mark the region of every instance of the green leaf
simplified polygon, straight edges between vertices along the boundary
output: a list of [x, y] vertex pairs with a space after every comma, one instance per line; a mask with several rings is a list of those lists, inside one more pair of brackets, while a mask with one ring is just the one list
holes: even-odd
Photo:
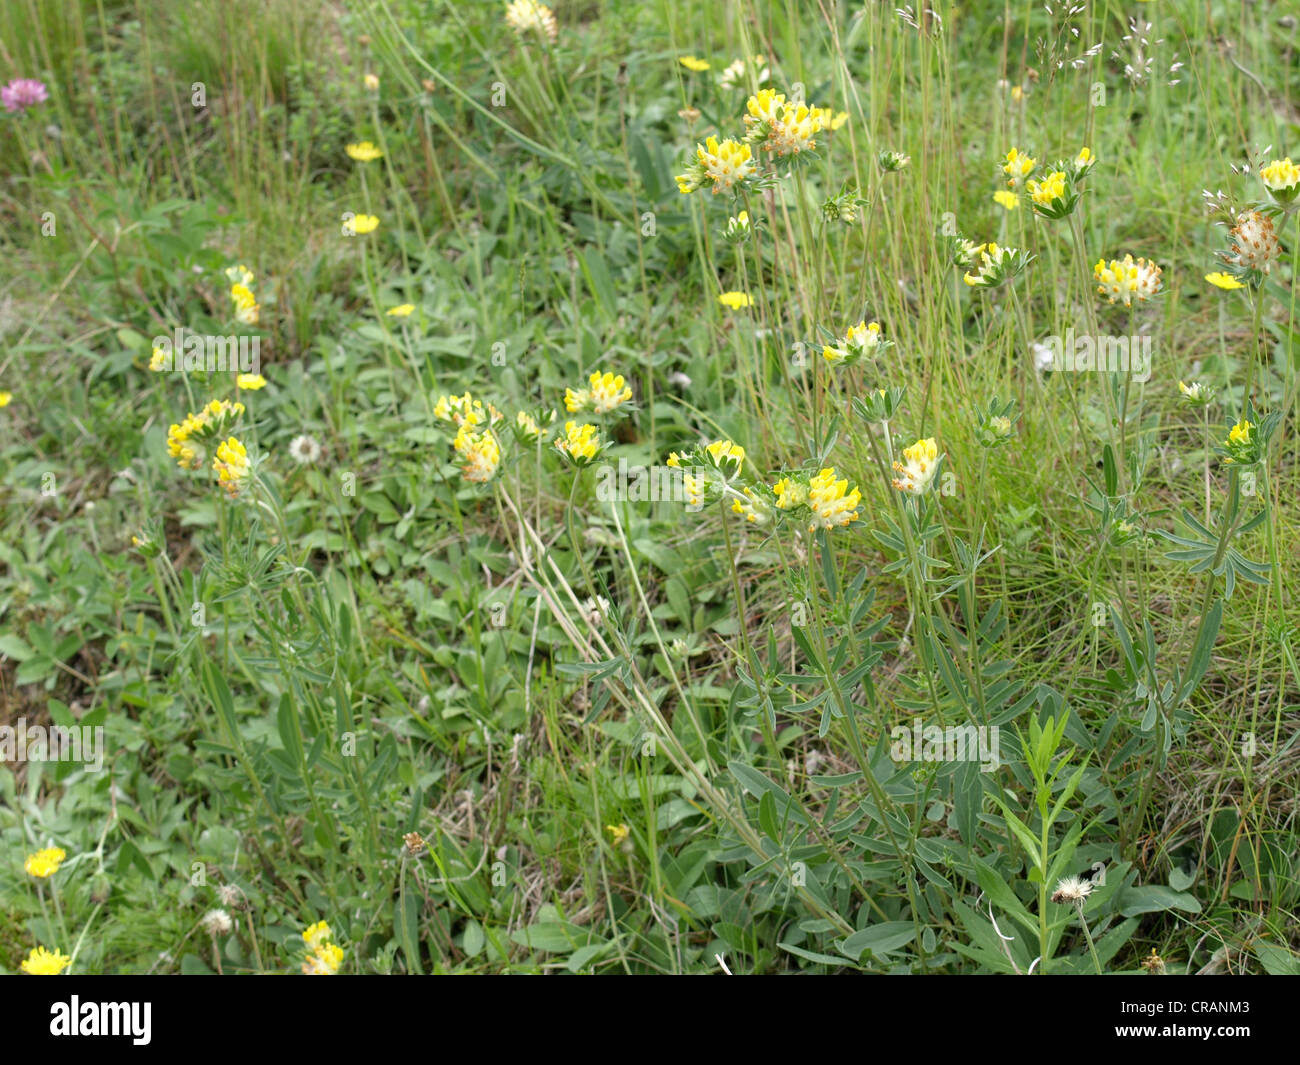
[[1120, 898], [1122, 916], [1127, 917], [1173, 909], [1196, 913], [1201, 912], [1201, 905], [1192, 894], [1176, 891], [1162, 885], [1147, 885], [1126, 888]]
[[916, 927], [914, 922], [886, 922], [863, 929], [852, 934], [839, 944], [839, 949], [848, 957], [856, 961], [860, 958], [864, 951], [869, 950], [876, 956], [885, 955], [910, 943], [916, 937]]

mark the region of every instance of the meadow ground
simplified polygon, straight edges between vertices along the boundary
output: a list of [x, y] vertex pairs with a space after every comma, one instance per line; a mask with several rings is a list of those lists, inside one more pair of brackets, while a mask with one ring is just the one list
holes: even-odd
[[1300, 34], [1293, 4], [1268, 0], [798, 4], [764, 0], [531, 3], [99, 0], [0, 0], [0, 502], [0, 973], [486, 972], [1299, 973], [1297, 470]]

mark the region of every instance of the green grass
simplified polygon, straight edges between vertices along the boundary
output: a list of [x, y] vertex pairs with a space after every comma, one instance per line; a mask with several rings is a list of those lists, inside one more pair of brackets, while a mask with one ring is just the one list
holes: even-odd
[[[106, 770], [28, 760], [0, 766], [0, 971], [13, 971], [38, 943], [71, 956], [74, 972], [297, 972], [307, 925], [327, 920], [348, 972], [718, 972], [981, 972], [1138, 972], [1154, 950], [1169, 971], [1299, 972], [1296, 788], [1300, 671], [1296, 661], [1297, 220], [1278, 218], [1282, 254], [1262, 286], [1224, 292], [1203, 281], [1228, 243], [1201, 196], [1222, 189], [1238, 206], [1266, 198], [1258, 176], [1231, 167], [1300, 153], [1294, 37], [1281, 3], [1088, 3], [1073, 37], [1038, 4], [933, 4], [943, 24], [912, 28], [888, 5], [556, 3], [557, 43], [515, 37], [499, 4], [9, 3], [0, 26], [0, 76], [45, 80], [51, 100], [0, 122], [0, 386], [14, 397], [0, 412], [0, 723], [102, 725]], [[605, 498], [600, 465], [650, 465], [722, 437], [743, 444], [751, 487], [831, 466], [861, 492], [859, 524], [813, 535], [794, 512], [749, 525], [724, 506]], [[674, 180], [708, 136], [740, 136], [748, 87], [722, 88], [717, 76], [736, 56], [767, 55], [772, 87], [850, 116], [798, 168], [740, 196], [679, 193]], [[564, 392], [607, 370], [626, 376], [636, 404], [596, 418], [608, 450], [586, 471], [499, 428], [503, 462], [488, 485], [463, 478], [437, 400], [467, 392], [504, 412], [564, 413]], [[255, 462], [239, 499], [167, 455], [168, 427], [215, 396], [246, 404], [235, 432]], [[1099, 160], [1069, 221], [995, 204], [1012, 145], [1049, 164], [1089, 145]], [[151, 339], [178, 326], [201, 335], [257, 334], [268, 387], [237, 394], [228, 374], [149, 372]], [[1151, 380], [1034, 371], [1033, 343], [1065, 333], [1150, 336]], [[925, 725], [997, 725], [1001, 766], [891, 759], [891, 729]], [[1032, 252], [1023, 275], [988, 291], [963, 285], [943, 234], [951, 232]], [[1098, 298], [1091, 265], [1129, 252], [1162, 267], [1163, 293], [1129, 312]], [[935, 489], [917, 504], [891, 487], [890, 457], [929, 436], [944, 456]], [[890, 347], [853, 367], [827, 365], [820, 347], [859, 319], [879, 321]], [[1170, 533], [1260, 564], [1234, 587], [1177, 557]], [[1246, 404], [1268, 437], [1259, 463], [1229, 468], [1217, 451]], [[224, 269], [243, 262], [256, 276], [259, 324], [237, 324]], [[1082, 910], [1049, 901], [1057, 881], [1101, 861], [1107, 873]], [[1146, 76], [1126, 78], [1130, 8], [1152, 21]], [[993, 449], [979, 428], [993, 401], [1012, 404], [1013, 436]], [[46, 845], [68, 852], [53, 878], [28, 876], [22, 859]], [[860, 407], [880, 387], [902, 390], [887, 428]], [[1205, 411], [1180, 402], [1180, 380], [1217, 389]], [[848, 223], [821, 208], [839, 195], [865, 201]], [[379, 216], [375, 233], [344, 236], [346, 213]], [[740, 244], [722, 234], [741, 209], [757, 228]], [[344, 146], [365, 139], [384, 157], [353, 163]], [[210, 936], [201, 918], [219, 907], [235, 925]], [[300, 435], [322, 446], [306, 465], [290, 455]], [[883, 149], [911, 156], [897, 174], [878, 164]], [[737, 289], [754, 304], [731, 311], [716, 296]]]

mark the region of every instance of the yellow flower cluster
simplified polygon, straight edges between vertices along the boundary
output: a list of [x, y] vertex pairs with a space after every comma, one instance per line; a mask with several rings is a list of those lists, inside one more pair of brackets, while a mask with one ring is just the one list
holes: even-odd
[[676, 177], [679, 191], [684, 194], [693, 192], [707, 181], [711, 181], [713, 194], [731, 191], [743, 184], [756, 173], [750, 146], [730, 138], [720, 141], [711, 135], [702, 146], [697, 144], [696, 161], [685, 173]]
[[308, 927], [302, 934], [308, 953], [301, 970], [304, 975], [336, 975], [344, 958], [344, 950], [332, 942], [332, 933], [327, 923], [321, 920]]
[[829, 111], [790, 101], [783, 94], [771, 89], [764, 89], [749, 98], [743, 120], [748, 130], [746, 140], [779, 158], [796, 155], [816, 150], [816, 135], [830, 122], [834, 121]]
[[1126, 254], [1124, 260], [1099, 260], [1094, 267], [1094, 276], [1098, 283], [1098, 292], [1107, 297], [1110, 304], [1121, 300], [1125, 306], [1130, 306], [1134, 299], [1145, 301], [1155, 296], [1161, 289], [1161, 268], [1144, 258], [1134, 259], [1131, 254]]
[[485, 483], [491, 479], [499, 467], [501, 458], [500, 446], [493, 432], [488, 428], [476, 433], [471, 424], [464, 424], [459, 429], [452, 445], [463, 464], [462, 472], [466, 480], [475, 483]]
[[467, 392], [460, 396], [443, 394], [437, 401], [434, 410], [434, 415], [441, 420], [453, 423], [459, 427], [467, 425], [471, 427], [488, 423], [495, 424], [501, 420], [503, 416], [500, 411], [490, 404], [485, 406], [480, 400], [475, 399]]
[[260, 308], [252, 288], [255, 280], [254, 274], [241, 264], [230, 268], [225, 271], [227, 277], [231, 282], [230, 297], [234, 306], [236, 320], [245, 325], [257, 325], [259, 321]]
[[604, 446], [600, 438], [599, 430], [592, 424], [579, 424], [573, 421], [566, 421], [563, 436], [557, 436], [553, 446], [573, 464], [580, 467], [590, 464], [598, 455]]
[[882, 343], [881, 326], [875, 321], [868, 323], [864, 320], [848, 328], [844, 337], [833, 344], [824, 345], [822, 354], [825, 360], [833, 364], [851, 364], [863, 357], [875, 354]]
[[1285, 206], [1295, 200], [1300, 191], [1300, 168], [1288, 157], [1282, 160], [1275, 160], [1261, 169], [1260, 176], [1270, 193], [1277, 202]]
[[551, 8], [534, 0], [510, 0], [506, 7], [505, 21], [518, 36], [523, 37], [532, 34], [536, 34], [554, 43], [558, 35], [557, 21]]
[[810, 532], [820, 528], [829, 529], [850, 524], [858, 518], [857, 507], [861, 499], [861, 492], [856, 488], [849, 490], [847, 479], [837, 479], [835, 468], [823, 468], [809, 483], [807, 503], [814, 515], [809, 526]]
[[1008, 177], [1008, 187], [1019, 188], [1027, 177], [1032, 173], [1037, 165], [1037, 160], [1022, 153], [1013, 146], [1006, 155], [1002, 170]]
[[214, 399], [196, 413], [189, 413], [182, 423], [170, 425], [168, 436], [168, 451], [182, 469], [198, 469], [203, 465], [206, 453], [202, 444], [205, 439], [223, 433], [226, 427], [244, 413], [245, 408], [242, 403]]
[[631, 388], [627, 386], [623, 376], [607, 372], [603, 374], [597, 371], [592, 373], [589, 378], [589, 388], [576, 391], [566, 388], [565, 399], [566, 410], [570, 413], [578, 413], [590, 407], [595, 414], [609, 413], [631, 400], [633, 395]]
[[894, 461], [893, 470], [900, 475], [891, 482], [897, 490], [918, 496], [924, 493], [930, 485], [937, 469], [938, 452], [934, 438], [926, 438], [917, 441], [911, 446], [903, 450], [904, 462]]
[[232, 499], [239, 494], [249, 474], [249, 460], [244, 446], [236, 437], [232, 436], [219, 444], [213, 462], [213, 469], [218, 475], [219, 482]]

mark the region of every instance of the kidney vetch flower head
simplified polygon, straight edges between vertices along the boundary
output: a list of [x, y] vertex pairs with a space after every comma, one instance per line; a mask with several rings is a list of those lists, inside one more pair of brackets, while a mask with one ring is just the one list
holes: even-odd
[[1008, 177], [1008, 187], [1019, 188], [1037, 166], [1037, 160], [1020, 152], [1017, 148], [1013, 147], [1008, 151], [1001, 169]]
[[1257, 211], [1249, 211], [1238, 215], [1236, 224], [1230, 231], [1230, 251], [1221, 255], [1225, 262], [1243, 272], [1254, 272], [1257, 277], [1269, 274], [1274, 264], [1281, 256], [1281, 248], [1272, 218]]
[[245, 446], [232, 435], [218, 446], [213, 462], [213, 469], [218, 475], [219, 482], [231, 498], [236, 497], [243, 488], [250, 471], [250, 465]]
[[681, 193], [689, 194], [708, 182], [712, 183], [712, 194], [736, 191], [752, 179], [757, 171], [750, 146], [730, 138], [720, 141], [712, 135], [703, 145], [697, 144], [696, 161], [688, 166], [685, 172], [675, 178]]
[[438, 419], [452, 423], [458, 426], [468, 425], [495, 424], [502, 420], [503, 414], [490, 403], [485, 406], [481, 400], [475, 399], [467, 392], [460, 396], [445, 394], [439, 397], [434, 408], [434, 414]]
[[588, 466], [600, 454], [604, 446], [596, 426], [591, 424], [579, 424], [573, 421], [566, 421], [562, 435], [558, 435], [552, 444], [569, 462], [578, 467]]
[[580, 390], [566, 389], [565, 400], [566, 409], [570, 413], [578, 413], [589, 407], [597, 414], [606, 414], [622, 406], [631, 400], [633, 395], [632, 390], [626, 383], [624, 377], [610, 372], [601, 373], [597, 371], [592, 373], [589, 378], [589, 388]]
[[206, 443], [209, 439], [223, 435], [244, 412], [245, 408], [242, 403], [214, 399], [196, 413], [189, 413], [182, 423], [170, 425], [168, 436], [168, 453], [182, 469], [198, 469], [203, 466], [207, 455]]
[[1261, 456], [1262, 451], [1260, 434], [1256, 425], [1243, 416], [1237, 423], [1230, 428], [1227, 440], [1219, 450], [1225, 457], [1224, 464], [1251, 465], [1258, 461]]
[[938, 469], [938, 453], [935, 438], [926, 438], [918, 440], [902, 452], [905, 462], [894, 461], [893, 470], [900, 475], [891, 482], [897, 490], [913, 495], [920, 496], [929, 488]]
[[1275, 160], [1261, 169], [1260, 176], [1270, 195], [1279, 206], [1290, 208], [1300, 194], [1300, 168], [1288, 157], [1282, 160]]
[[823, 468], [808, 484], [807, 504], [813, 513], [808, 530], [813, 531], [819, 528], [829, 529], [850, 524], [858, 518], [857, 508], [861, 500], [861, 492], [856, 488], [849, 490], [848, 479], [837, 479], [835, 468]]
[[505, 20], [519, 38], [534, 33], [554, 43], [558, 35], [558, 26], [553, 12], [550, 7], [532, 0], [511, 0], [506, 6]]
[[743, 447], [727, 439], [713, 441], [704, 448], [704, 457], [707, 462], [729, 479], [734, 478], [742, 470], [745, 457], [745, 451]]
[[876, 355], [889, 344], [882, 337], [880, 323], [873, 321], [869, 323], [864, 320], [848, 328], [844, 337], [836, 340], [833, 344], [824, 345], [822, 353], [825, 360], [836, 365], [851, 365], [862, 358]]
[[1078, 202], [1079, 194], [1072, 181], [1064, 171], [1059, 169], [1050, 173], [1041, 181], [1029, 180], [1026, 187], [1030, 197], [1033, 210], [1042, 217], [1053, 219], [1062, 219], [1071, 214]]
[[461, 425], [453, 442], [453, 447], [462, 463], [462, 474], [466, 480], [475, 483], [484, 483], [490, 480], [499, 468], [501, 456], [499, 443], [490, 428], [485, 428], [480, 432], [475, 432], [472, 425]]
[[815, 137], [824, 127], [821, 109], [790, 101], [782, 94], [770, 89], [762, 89], [747, 101], [747, 114], [742, 117], [747, 127], [746, 142], [757, 145], [777, 158], [794, 157], [814, 151], [817, 147]]
[[991, 288], [996, 287], [1018, 276], [1033, 259], [1032, 255], [1021, 250], [990, 243], [975, 246], [972, 253], [963, 247], [960, 253], [963, 258], [970, 254], [970, 263], [962, 265], [976, 265], [976, 270], [965, 272], [962, 280], [969, 286], [975, 288]]
[[1084, 146], [1072, 162], [1073, 180], [1077, 182], [1082, 180], [1092, 169], [1097, 161], [1096, 157], [1089, 147]]
[[882, 150], [878, 153], [877, 160], [880, 169], [887, 173], [894, 173], [905, 169], [910, 163], [910, 156], [896, 150]]
[[556, 417], [555, 411], [551, 411], [546, 415], [539, 414], [536, 416], [523, 410], [517, 412], [513, 428], [516, 437], [521, 443], [534, 444], [544, 439]]
[[1098, 292], [1106, 297], [1111, 304], [1121, 300], [1127, 308], [1136, 299], [1140, 302], [1154, 297], [1162, 289], [1161, 268], [1145, 258], [1134, 259], [1131, 254], [1126, 254], [1123, 260], [1099, 260], [1094, 267], [1094, 276], [1098, 283]]
[[1193, 407], [1206, 406], [1214, 400], [1216, 394], [1213, 388], [1197, 380], [1189, 385], [1180, 380], [1178, 386], [1184, 402]]

